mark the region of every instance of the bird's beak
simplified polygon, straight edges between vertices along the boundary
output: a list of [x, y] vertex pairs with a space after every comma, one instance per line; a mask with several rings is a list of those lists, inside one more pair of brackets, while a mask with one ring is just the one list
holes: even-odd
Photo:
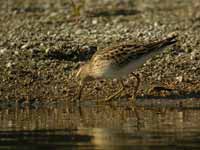
[[82, 70], [82, 68], [79, 68], [78, 72], [76, 74], [76, 78], [79, 78]]

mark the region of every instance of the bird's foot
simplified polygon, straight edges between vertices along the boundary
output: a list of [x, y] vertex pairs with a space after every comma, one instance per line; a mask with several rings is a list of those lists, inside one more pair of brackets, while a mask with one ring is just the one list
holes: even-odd
[[105, 102], [109, 102], [114, 98], [120, 95], [121, 93], [124, 89], [125, 88], [121, 88], [121, 89], [112, 95], [108, 97], [103, 101]]

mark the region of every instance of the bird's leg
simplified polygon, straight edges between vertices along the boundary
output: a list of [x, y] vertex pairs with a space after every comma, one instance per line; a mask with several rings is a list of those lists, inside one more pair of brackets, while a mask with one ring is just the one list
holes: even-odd
[[[132, 107], [131, 108], [134, 112], [136, 116], [137, 120], [141, 120], [140, 119], [137, 109], [137, 106], [135, 104], [135, 96], [131, 97], [134, 99], [134, 102]], [[127, 90], [126, 92], [125, 86], [122, 80], [120, 80], [120, 82], [124, 90], [125, 95], [127, 95]], [[127, 96], [127, 100], [130, 100], [128, 98]]]
[[95, 83], [96, 96], [96, 100], [100, 99], [99, 98], [99, 91], [103, 89], [101, 89], [101, 84], [99, 80], [98, 79]]
[[80, 80], [79, 87], [78, 100], [78, 102], [80, 102], [82, 94], [84, 87], [84, 83], [81, 81]]
[[136, 100], [136, 95], [139, 88], [140, 83], [141, 79], [140, 81], [140, 75], [139, 74], [131, 73], [136, 79], [137, 81], [136, 80], [136, 85], [134, 91], [134, 95], [132, 97], [133, 102], [133, 106], [131, 108], [134, 112], [136, 116], [137, 120], [141, 120], [140, 119], [137, 109]]
[[126, 92], [125, 86], [122, 80], [120, 80], [120, 83], [122, 87], [124, 94], [127, 95], [127, 90]]
[[109, 102], [115, 97], [120, 94], [123, 90], [123, 88], [121, 88], [121, 89], [112, 95], [105, 99], [105, 102]]
[[121, 79], [120, 82], [120, 83], [122, 87], [119, 89], [121, 90], [119, 90], [112, 95], [107, 98], [106, 98], [104, 102], [110, 102], [112, 99], [120, 94], [121, 94], [122, 90], [123, 92], [125, 88], [124, 89], [124, 85]]
[[96, 92], [96, 96], [98, 98], [96, 98], [98, 102], [99, 96], [99, 92], [102, 91], [104, 93], [106, 93], [106, 91], [103, 87], [102, 89], [102, 80], [96, 80], [96, 84], [95, 88], [97, 93]]
[[140, 77], [140, 75], [139, 74], [131, 73], [136, 79], [137, 81], [136, 80], [136, 85], [134, 89], [134, 96], [135, 98], [140, 85], [140, 80], [141, 82]]

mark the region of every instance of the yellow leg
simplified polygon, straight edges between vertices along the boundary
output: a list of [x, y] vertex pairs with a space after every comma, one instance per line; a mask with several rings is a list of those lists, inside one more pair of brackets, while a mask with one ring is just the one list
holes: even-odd
[[[140, 121], [139, 113], [138, 115], [137, 107], [135, 103], [135, 96], [132, 97], [133, 101], [133, 106], [131, 106], [131, 110], [134, 111], [135, 115], [138, 121], [139, 119]], [[121, 79], [120, 82], [123, 88], [123, 90], [125, 94], [126, 96], [127, 94], [124, 83], [123, 83]], [[139, 80], [137, 83], [137, 86], [139, 85]], [[139, 87], [137, 87], [137, 88], [138, 88]], [[137, 92], [137, 91], [136, 90], [136, 92]], [[128, 98], [127, 99], [128, 101]]]
[[136, 80], [136, 85], [134, 91], [134, 96], [135, 98], [140, 85], [140, 80], [141, 82], [140, 78], [140, 75], [139, 74], [131, 73], [136, 79], [137, 81]]
[[80, 102], [82, 94], [84, 88], [84, 84], [81, 80], [79, 86], [80, 86], [79, 89], [78, 98], [78, 102]]
[[102, 86], [101, 82], [99, 81], [101, 80], [96, 80], [96, 88], [95, 86], [96, 92], [96, 99], [98, 102], [99, 98], [99, 91], [103, 91], [105, 93], [107, 92], [103, 89], [105, 88], [101, 88]]
[[115, 97], [119, 95], [124, 89], [122, 87], [121, 89], [112, 95], [105, 99], [105, 102], [109, 102]]
[[140, 75], [139, 74], [131, 73], [136, 79], [137, 81], [136, 80], [136, 85], [134, 89], [134, 92], [132, 97], [133, 107], [130, 108], [134, 111], [134, 112], [136, 116], [137, 120], [140, 120], [139, 114], [137, 110], [136, 99], [136, 95], [140, 85], [140, 80], [141, 82], [140, 77]]
[[[112, 95], [105, 99], [105, 103], [106, 102], [112, 101], [110, 100], [112, 99], [120, 94], [121, 94], [121, 92], [125, 90], [125, 87], [123, 82], [122, 81], [121, 79], [120, 82], [120, 83], [122, 87], [121, 89]], [[137, 92], [139, 88], [140, 83], [140, 79], [139, 74], [132, 73], [132, 75], [136, 78], [137, 82], [136, 80], [136, 85], [134, 89], [134, 98], [133, 96], [135, 102], [135, 99]]]
[[137, 107], [136, 103], [136, 99], [134, 95], [133, 97], [132, 95], [133, 105], [131, 106], [132, 112], [133, 110], [136, 116], [137, 120], [140, 120], [139, 114], [137, 110], [138, 110]]

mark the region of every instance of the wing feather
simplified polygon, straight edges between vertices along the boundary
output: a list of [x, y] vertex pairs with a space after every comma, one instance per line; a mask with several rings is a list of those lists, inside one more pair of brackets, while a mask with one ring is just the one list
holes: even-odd
[[171, 35], [171, 36], [166, 38], [159, 41], [152, 42], [148, 44], [123, 44], [116, 46], [104, 49], [103, 50], [98, 52], [92, 57], [92, 61], [107, 60], [112, 60], [112, 64], [117, 64], [119, 67], [120, 65], [122, 66], [127, 64], [133, 60], [136, 59], [140, 59], [143, 55], [147, 55], [152, 52], [157, 51], [163, 48], [176, 42], [176, 39], [175, 39], [177, 35]]

